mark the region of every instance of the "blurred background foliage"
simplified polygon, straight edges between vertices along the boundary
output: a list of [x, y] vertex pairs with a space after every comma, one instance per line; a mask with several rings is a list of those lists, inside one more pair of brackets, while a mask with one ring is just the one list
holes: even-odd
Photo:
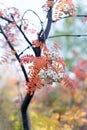
[[[77, 90], [73, 93], [67, 88], [62, 87], [64, 86], [53, 87], [55, 88], [46, 87], [40, 90], [36, 91], [33, 99], [29, 108], [29, 114], [31, 125], [31, 130], [87, 130], [87, 75], [86, 76], [83, 80], [82, 78], [76, 77], [76, 79], [79, 83], [80, 84], [76, 86]], [[21, 130], [23, 129], [21, 119], [20, 107], [22, 100], [22, 99], [25, 95], [26, 91], [25, 88], [18, 83], [16, 75], [19, 76], [13, 71], [15, 71], [15, 67], [10, 68], [8, 69], [3, 66], [0, 65], [0, 70], [4, 70], [0, 72], [0, 123], [0, 130]], [[50, 41], [50, 47], [52, 42], [59, 42], [63, 54], [62, 54], [64, 58], [67, 65], [67, 71], [71, 73], [73, 69], [75, 66], [79, 67], [78, 62], [80, 60], [87, 60], [87, 37], [55, 37], [51, 39], [48, 39], [48, 44]], [[52, 25], [55, 31], [54, 35], [70, 35], [87, 34], [87, 22], [82, 22], [83, 18], [79, 17], [80, 18], [68, 18], [59, 20], [57, 23]], [[77, 9], [77, 14], [86, 14], [85, 8], [84, 8], [80, 3]], [[87, 69], [84, 70], [87, 73]], [[87, 64], [86, 63], [86, 68], [87, 68]]]

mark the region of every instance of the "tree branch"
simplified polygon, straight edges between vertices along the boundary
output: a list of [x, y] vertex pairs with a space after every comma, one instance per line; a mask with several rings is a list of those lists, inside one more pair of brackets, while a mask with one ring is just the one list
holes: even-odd
[[53, 20], [51, 21], [54, 22], [58, 22], [60, 20], [69, 18], [73, 18], [78, 17], [78, 18], [83, 17], [87, 17], [87, 15], [84, 14], [80, 15], [78, 14], [74, 16], [68, 15], [69, 16], [60, 17], [57, 21]]
[[77, 34], [71, 35], [65, 34], [63, 35], [59, 35], [49, 36], [48, 38], [61, 37], [87, 37], [87, 34]]
[[[27, 111], [28, 104], [30, 103], [32, 96], [32, 94], [31, 96], [28, 92], [21, 106], [21, 112], [23, 124], [24, 130], [30, 130], [30, 125], [29, 127], [30, 124], [28, 118], [28, 116], [26, 111]], [[0, 29], [2, 34], [6, 40], [8, 44], [11, 49], [11, 50], [15, 52], [15, 55], [19, 63], [20, 63], [20, 59], [19, 56], [14, 48], [8, 39], [8, 38], [1, 27], [0, 25]], [[29, 81], [26, 71], [23, 65], [21, 65], [21, 68], [27, 82]]]
[[50, 8], [47, 15], [48, 20], [47, 23], [45, 30], [42, 29], [38, 35], [38, 37], [39, 41], [44, 42], [45, 42], [45, 41], [48, 37], [51, 27], [52, 21], [52, 8]]

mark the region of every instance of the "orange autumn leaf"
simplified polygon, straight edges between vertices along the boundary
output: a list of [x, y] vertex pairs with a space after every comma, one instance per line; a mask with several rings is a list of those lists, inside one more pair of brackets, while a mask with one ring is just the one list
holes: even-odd
[[79, 60], [77, 65], [74, 67], [72, 71], [76, 74], [77, 78], [82, 79], [80, 80], [85, 80], [87, 77], [87, 60]]
[[75, 90], [76, 86], [76, 82], [70, 78], [66, 73], [62, 81], [61, 82], [62, 85], [66, 87], [72, 89], [70, 90]]
[[3, 12], [1, 10], [0, 13], [0, 17], [3, 16]]
[[75, 8], [74, 4], [72, 0], [59, 0], [56, 4], [55, 8], [54, 9], [54, 15], [55, 21], [56, 21], [63, 16], [63, 14], [67, 15], [66, 14], [73, 16], [75, 16]]

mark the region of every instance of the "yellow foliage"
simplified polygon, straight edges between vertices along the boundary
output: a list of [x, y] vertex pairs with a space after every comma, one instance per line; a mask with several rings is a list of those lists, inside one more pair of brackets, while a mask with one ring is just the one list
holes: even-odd
[[53, 117], [52, 118], [47, 116], [40, 113], [39, 114], [37, 113], [32, 112], [31, 115], [31, 122], [33, 125], [32, 126], [32, 130], [36, 129], [37, 130], [55, 130], [53, 129], [57, 130], [61, 130], [58, 128], [59, 123], [58, 122], [55, 118], [57, 118], [55, 116]]
[[[86, 127], [87, 127], [87, 118], [86, 120], [87, 113], [84, 108], [87, 108], [87, 106], [84, 99], [86, 96], [87, 95], [85, 90], [86, 88], [77, 92], [69, 99], [69, 93], [66, 93], [66, 97], [65, 94], [63, 95], [60, 94], [61, 90], [61, 88], [56, 88], [58, 89], [53, 91], [53, 92], [48, 95], [48, 99], [45, 99], [41, 100], [40, 98], [40, 106], [36, 103], [36, 105], [34, 101], [34, 106], [32, 105], [34, 109], [31, 113], [31, 118], [32, 130], [36, 129], [39, 130], [78, 130], [82, 128], [83, 126]], [[51, 102], [47, 104], [45, 104], [43, 103], [46, 102]], [[38, 106], [35, 112], [35, 106], [37, 106], [38, 105]], [[52, 98], [56, 96], [56, 98]], [[50, 101], [49, 99], [50, 97]], [[54, 92], [55, 91], [55, 94]], [[51, 94], [53, 95], [50, 95]]]

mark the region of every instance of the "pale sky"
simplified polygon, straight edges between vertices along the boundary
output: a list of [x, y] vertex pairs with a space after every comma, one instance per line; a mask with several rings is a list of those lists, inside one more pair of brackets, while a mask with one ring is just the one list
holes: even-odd
[[16, 7], [22, 11], [24, 11], [28, 9], [32, 9], [36, 11], [41, 10], [41, 6], [45, 3], [46, 0], [2, 0], [4, 1], [0, 2], [0, 8], [1, 6], [4, 7]]

